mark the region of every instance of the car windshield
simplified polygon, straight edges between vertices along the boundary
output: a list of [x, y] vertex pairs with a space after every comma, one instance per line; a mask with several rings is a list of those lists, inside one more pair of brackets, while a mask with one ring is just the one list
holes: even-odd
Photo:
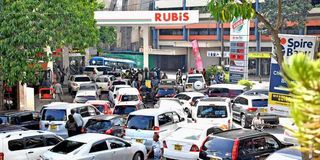
[[227, 117], [227, 111], [226, 106], [198, 106], [198, 110], [197, 115], [198, 118], [223, 118]]
[[101, 120], [93, 119], [89, 119], [87, 123], [86, 124], [86, 128], [87, 128], [91, 130], [106, 130], [110, 128], [112, 126], [111, 121], [107, 120]]
[[122, 95], [121, 97], [121, 101], [138, 101], [139, 100], [138, 95]]
[[115, 87], [115, 91], [117, 91], [122, 88], [130, 88], [128, 87]]
[[255, 107], [267, 107], [268, 105], [268, 99], [255, 99], [253, 100], [252, 101], [252, 106]]
[[95, 106], [100, 112], [104, 113], [104, 105], [92, 105]]
[[107, 69], [107, 67], [97, 67], [97, 70], [100, 72], [106, 71]]
[[192, 98], [192, 102], [194, 102], [199, 99], [204, 98], [204, 96], [197, 96]]
[[124, 115], [128, 115], [130, 113], [134, 111], [136, 111], [136, 106], [116, 106], [114, 109], [114, 114]]
[[171, 137], [178, 137], [180, 139], [195, 140], [199, 140], [203, 131], [204, 130], [199, 129], [195, 129], [187, 128], [180, 127], [174, 131]]
[[42, 113], [42, 118], [40, 119], [47, 121], [65, 121], [66, 119], [66, 110], [62, 109], [44, 109]]
[[234, 90], [232, 89], [231, 88], [230, 93], [233, 97], [235, 97], [243, 93], [245, 91], [241, 90]]
[[149, 130], [152, 130], [154, 126], [154, 117], [152, 116], [133, 115], [129, 115], [127, 123], [128, 128], [131, 129]]
[[75, 77], [75, 82], [87, 82], [91, 81], [89, 77]]
[[95, 71], [94, 70], [94, 68], [92, 67], [85, 67], [84, 71], [91, 72]]
[[122, 81], [116, 81], [111, 84], [113, 85], [126, 85], [126, 82]]
[[66, 140], [62, 141], [62, 142], [58, 144], [50, 150], [52, 152], [62, 154], [67, 154], [79, 148], [85, 144], [85, 143], [73, 141], [67, 140]]
[[94, 85], [80, 85], [79, 91], [80, 90], [96, 90], [96, 86]]
[[161, 81], [161, 85], [175, 85], [175, 82], [170, 80], [164, 80], [166, 81]]
[[188, 79], [187, 83], [195, 83], [197, 81], [203, 82], [203, 77], [201, 76], [190, 76], [192, 77], [188, 77]]
[[164, 95], [175, 94], [175, 93], [174, 89], [159, 89], [157, 93], [161, 95]]
[[[229, 158], [231, 159], [232, 152], [233, 146], [233, 141], [228, 139], [216, 137], [209, 137], [207, 142], [204, 144], [203, 148], [208, 154], [209, 155], [215, 155], [220, 157]], [[228, 156], [230, 157], [225, 157]], [[217, 145], [218, 144], [220, 145]]]
[[229, 89], [225, 88], [213, 88], [209, 90], [209, 94], [218, 94], [225, 93], [229, 93]]

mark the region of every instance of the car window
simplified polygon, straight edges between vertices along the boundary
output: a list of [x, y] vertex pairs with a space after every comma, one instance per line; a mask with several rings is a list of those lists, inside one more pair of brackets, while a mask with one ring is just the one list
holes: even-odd
[[94, 104], [94, 105], [99, 111], [103, 113], [105, 108], [104, 105], [102, 105]]
[[154, 118], [153, 116], [149, 116], [133, 115], [129, 115], [127, 123], [128, 128], [131, 129], [149, 130], [152, 130], [154, 126]]
[[240, 104], [244, 105], [248, 105], [248, 100], [245, 98], [241, 98], [239, 101]]
[[84, 84], [86, 85], [80, 85], [79, 91], [80, 90], [96, 90], [96, 86], [94, 85], [90, 85]]
[[88, 111], [90, 115], [90, 116], [94, 116], [98, 114], [96, 114], [96, 109], [90, 106], [88, 106]]
[[85, 67], [84, 71], [91, 72], [95, 71], [94, 70], [94, 68], [92, 67]]
[[25, 144], [27, 149], [42, 147], [46, 146], [45, 145], [44, 142], [44, 138], [41, 136], [35, 136], [33, 137], [26, 137], [25, 140]]
[[45, 140], [46, 146], [52, 146], [57, 144], [62, 141], [58, 138], [54, 136], [45, 136]]
[[85, 107], [81, 107], [79, 110], [79, 114], [83, 117], [89, 117], [90, 115], [89, 111], [88, 110], [88, 106], [83, 106]]
[[51, 151], [55, 153], [63, 154], [67, 154], [79, 148], [83, 145], [85, 144], [85, 143], [73, 141], [67, 140], [65, 140], [55, 146], [49, 151]]
[[124, 148], [126, 145], [126, 143], [117, 139], [108, 139], [107, 142], [108, 140], [111, 149], [122, 148]]
[[111, 84], [113, 85], [126, 85], [126, 82], [122, 81], [116, 81]]
[[157, 94], [164, 95], [168, 95], [175, 94], [175, 90], [171, 88], [167, 89], [161, 89], [163, 88], [159, 89], [158, 90]]
[[[213, 156], [211, 155], [222, 156], [224, 157], [228, 155], [231, 157], [226, 157], [226, 159], [231, 159], [233, 145], [234, 141], [233, 140], [217, 137], [209, 137], [208, 139], [203, 146], [202, 150], [206, 150], [207, 154]], [[218, 144], [220, 145], [217, 145]]]
[[255, 138], [252, 140], [253, 144], [253, 148], [255, 152], [259, 152], [262, 151], [267, 150], [267, 146], [265, 137], [257, 137], [259, 138]]
[[66, 119], [66, 110], [62, 109], [44, 109], [42, 113], [42, 118], [41, 118], [42, 120], [51, 121], [65, 121]]
[[187, 83], [195, 83], [197, 81], [203, 82], [203, 77], [201, 76], [191, 76], [193, 77], [188, 77]]
[[255, 107], [267, 107], [268, 105], [268, 99], [255, 99], [253, 100], [252, 101], [252, 106]]
[[108, 148], [107, 144], [105, 140], [104, 140], [100, 142], [98, 142], [96, 143], [92, 145], [92, 146], [89, 153], [92, 153], [102, 151], [108, 150]]
[[121, 101], [138, 101], [139, 99], [138, 95], [122, 95], [121, 97]]
[[239, 104], [241, 99], [241, 97], [239, 97], [235, 99], [234, 102], [235, 103]]
[[91, 81], [89, 77], [75, 77], [74, 81], [77, 82], [86, 82]]
[[270, 137], [265, 137], [266, 141], [266, 148], [270, 150], [278, 150], [280, 147], [278, 143], [274, 138]]
[[0, 124], [8, 123], [8, 117], [6, 116], [0, 116], [0, 121], [1, 123]]
[[239, 95], [245, 91], [241, 90], [230, 90], [229, 93], [230, 91], [230, 96], [235, 97]]
[[24, 140], [22, 139], [14, 139], [16, 140], [12, 140], [8, 141], [8, 146], [10, 151], [12, 151], [23, 150], [24, 148]]
[[97, 67], [97, 70], [100, 72], [106, 71], [107, 69], [107, 67]]
[[254, 154], [255, 152], [253, 147], [253, 143], [252, 139], [244, 139], [246, 140], [242, 140], [240, 145], [239, 148], [239, 153], [240, 157], [246, 156], [246, 155], [250, 154]]
[[101, 120], [93, 119], [89, 119], [85, 126], [87, 128], [91, 130], [106, 130], [112, 127], [111, 121], [107, 120]]
[[194, 102], [199, 99], [203, 98], [205, 96], [197, 96], [192, 98], [192, 102]]
[[172, 124], [173, 122], [173, 120], [172, 113], [164, 113], [166, 114], [162, 114], [158, 116], [159, 122], [159, 124], [160, 126]]
[[21, 115], [20, 118], [20, 122], [25, 122], [35, 120], [33, 118], [33, 114], [31, 113], [29, 114]]
[[118, 118], [113, 119], [113, 124], [116, 125], [123, 126], [124, 125], [124, 121], [123, 118], [118, 117]]
[[227, 110], [226, 106], [198, 106], [197, 117], [200, 118], [226, 118], [227, 116]]
[[229, 93], [229, 89], [225, 88], [213, 88], [209, 90], [209, 94], [228, 94]]

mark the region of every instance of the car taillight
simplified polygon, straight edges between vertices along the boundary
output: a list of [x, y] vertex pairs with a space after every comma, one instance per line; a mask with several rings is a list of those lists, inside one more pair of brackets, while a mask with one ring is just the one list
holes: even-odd
[[208, 150], [206, 149], [208, 148], [204, 148], [206, 147], [204, 146], [206, 142], [207, 142], [209, 137], [207, 136], [205, 140], [203, 142], [200, 148], [200, 152]]
[[0, 160], [4, 160], [4, 153], [2, 151], [0, 154]]
[[112, 135], [114, 131], [113, 129], [109, 129], [105, 131], [105, 134]]
[[156, 126], [155, 127], [154, 125], [153, 130], [158, 131], [160, 130], [160, 127]]
[[248, 108], [247, 111], [249, 112], [253, 112], [257, 111], [257, 108]]
[[239, 143], [239, 139], [237, 139], [239, 138], [235, 139], [234, 144], [232, 150], [232, 160], [237, 160], [238, 155]]
[[156, 94], [156, 97], [160, 97], [160, 94]]
[[168, 148], [165, 140], [163, 142], [163, 148]]
[[190, 152], [199, 152], [200, 151], [197, 145], [193, 144], [191, 147]]

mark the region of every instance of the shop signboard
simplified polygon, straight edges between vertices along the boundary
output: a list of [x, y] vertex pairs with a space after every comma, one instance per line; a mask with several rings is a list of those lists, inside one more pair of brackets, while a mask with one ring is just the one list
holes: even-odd
[[[269, 90], [268, 111], [269, 113], [282, 116], [289, 116], [289, 106], [290, 104], [289, 99], [290, 97], [286, 82], [283, 78], [280, 73], [280, 69], [279, 65], [275, 59], [271, 57], [271, 70]], [[317, 38], [316, 36], [308, 36], [280, 34], [279, 35], [281, 42], [282, 50], [284, 57], [284, 61], [288, 61], [289, 58], [293, 55], [302, 52], [306, 54], [311, 58], [313, 58], [315, 54]]]
[[[207, 57], [219, 57], [217, 58], [221, 57], [222, 53], [221, 55], [221, 51], [207, 51]], [[224, 54], [224, 58], [229, 58], [229, 52], [225, 51]]]

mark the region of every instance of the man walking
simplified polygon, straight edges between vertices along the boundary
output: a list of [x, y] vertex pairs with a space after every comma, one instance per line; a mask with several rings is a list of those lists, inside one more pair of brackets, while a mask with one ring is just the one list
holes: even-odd
[[77, 125], [77, 129], [76, 134], [81, 134], [82, 126], [83, 128], [84, 122], [82, 116], [80, 114], [76, 113], [74, 109], [72, 110], [71, 111], [71, 116], [72, 114]]
[[154, 133], [152, 147], [152, 149], [148, 152], [147, 157], [147, 158], [151, 157], [151, 154], [153, 154], [153, 160], [162, 160], [162, 157], [164, 152], [163, 148], [163, 144], [159, 141], [159, 135], [158, 133]]
[[53, 89], [54, 87], [55, 96], [56, 100], [60, 100], [58, 101], [63, 102], [62, 96], [63, 94], [63, 90], [61, 84], [57, 82], [54, 82]]

